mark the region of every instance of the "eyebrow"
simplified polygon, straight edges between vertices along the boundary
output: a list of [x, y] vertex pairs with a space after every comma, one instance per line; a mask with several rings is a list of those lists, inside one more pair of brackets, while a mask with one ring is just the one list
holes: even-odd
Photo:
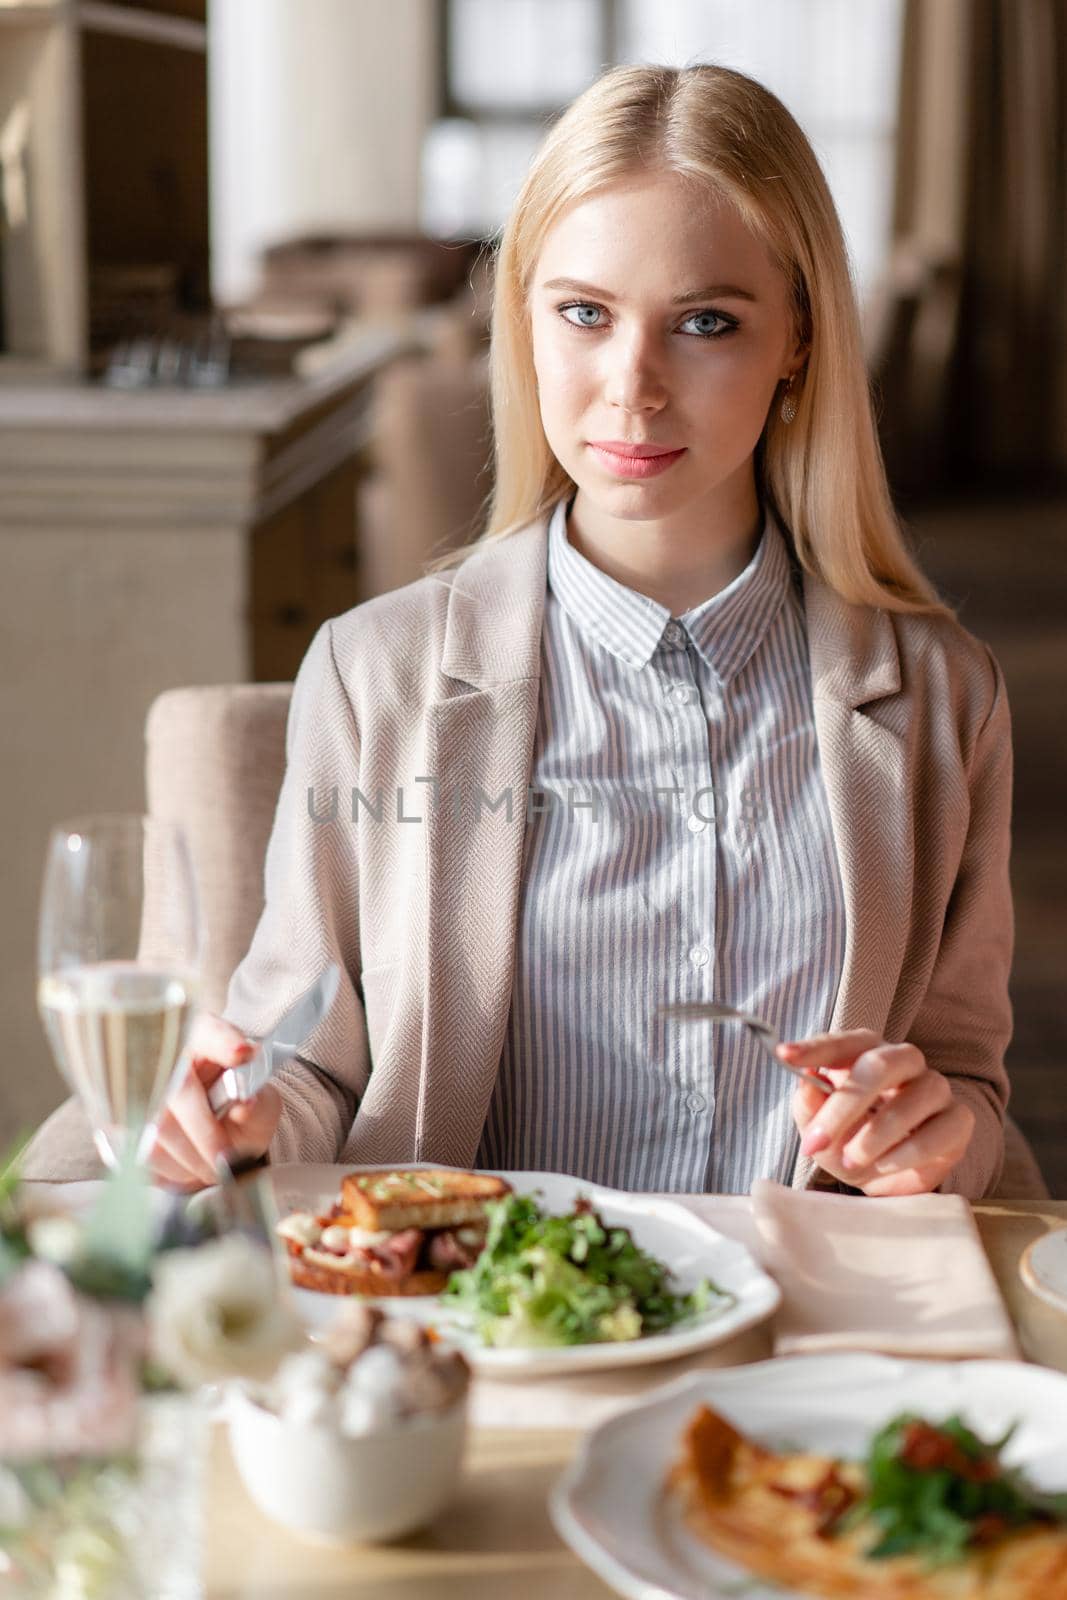
[[[718, 284], [694, 290], [689, 290], [671, 297], [670, 304], [679, 306], [716, 298], [732, 298], [755, 302], [756, 296], [749, 291], [736, 285]], [[606, 291], [576, 279], [561, 277], [549, 280], [542, 285], [543, 290], [561, 290], [586, 294], [601, 299], [611, 301], [615, 298]]]

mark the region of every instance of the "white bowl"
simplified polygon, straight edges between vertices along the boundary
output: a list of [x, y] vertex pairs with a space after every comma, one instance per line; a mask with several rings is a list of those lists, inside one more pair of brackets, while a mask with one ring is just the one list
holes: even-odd
[[231, 1447], [240, 1475], [252, 1499], [266, 1515], [297, 1534], [332, 1543], [358, 1543], [394, 1539], [423, 1526], [442, 1510], [455, 1493], [460, 1476], [467, 1421], [467, 1393], [446, 1412], [424, 1413], [365, 1436], [349, 1437], [326, 1425], [288, 1423], [236, 1387], [230, 1395], [229, 1426]]

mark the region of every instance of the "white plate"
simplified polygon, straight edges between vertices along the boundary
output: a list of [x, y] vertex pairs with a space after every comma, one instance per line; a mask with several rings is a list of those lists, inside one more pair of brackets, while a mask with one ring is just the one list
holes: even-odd
[[1061, 1311], [1067, 1312], [1067, 1228], [1057, 1228], [1034, 1240], [1025, 1250], [1020, 1263], [1020, 1274], [1027, 1287], [1049, 1304]]
[[[527, 1377], [643, 1364], [672, 1359], [721, 1343], [774, 1313], [780, 1301], [780, 1290], [743, 1245], [722, 1235], [678, 1203], [615, 1191], [555, 1173], [503, 1172], [517, 1193], [536, 1193], [548, 1212], [568, 1214], [580, 1195], [587, 1197], [608, 1223], [630, 1227], [638, 1244], [668, 1264], [677, 1290], [687, 1292], [704, 1276], [733, 1295], [733, 1302], [664, 1332], [634, 1341], [541, 1349], [494, 1349], [485, 1347], [448, 1301], [439, 1297], [393, 1298], [379, 1302], [393, 1313], [431, 1322], [464, 1350], [476, 1370], [497, 1377]], [[324, 1209], [337, 1199], [342, 1175], [353, 1166], [291, 1165], [272, 1169], [273, 1188], [280, 1212]], [[295, 1294], [301, 1316], [312, 1330], [325, 1326], [345, 1303], [343, 1298], [298, 1289]]]
[[958, 1411], [981, 1436], [991, 1439], [1020, 1424], [1004, 1453], [1006, 1460], [1023, 1468], [1031, 1482], [1048, 1489], [1066, 1490], [1067, 1376], [1023, 1363], [983, 1361], [950, 1362], [909, 1361], [862, 1354], [789, 1358], [686, 1377], [595, 1429], [551, 1493], [549, 1509], [558, 1532], [581, 1559], [620, 1594], [634, 1600], [790, 1600], [785, 1590], [761, 1583], [710, 1550], [689, 1533], [663, 1492], [665, 1476], [678, 1455], [682, 1430], [701, 1402], [719, 1411], [744, 1432], [775, 1448], [803, 1447], [853, 1458], [863, 1457], [870, 1433], [900, 1412], [911, 1409], [937, 1422]]

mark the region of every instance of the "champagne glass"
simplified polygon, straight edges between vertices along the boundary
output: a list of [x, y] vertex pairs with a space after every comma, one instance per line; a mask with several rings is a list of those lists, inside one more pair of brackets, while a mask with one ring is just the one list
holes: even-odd
[[194, 1015], [200, 952], [198, 905], [191, 859], [183, 830], [175, 823], [140, 815], [115, 814], [80, 818], [54, 828], [49, 842], [40, 912], [38, 955], [38, 1008], [59, 1069], [85, 1108], [101, 1158], [114, 1168], [131, 1142], [142, 1162], [151, 1150], [159, 1116], [185, 1065], [183, 1053]]

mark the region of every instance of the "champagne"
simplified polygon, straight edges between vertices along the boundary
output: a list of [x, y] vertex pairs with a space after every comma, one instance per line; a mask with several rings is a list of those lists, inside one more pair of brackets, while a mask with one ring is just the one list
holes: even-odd
[[132, 962], [113, 961], [72, 967], [42, 976], [38, 989], [38, 1005], [51, 1048], [69, 1084], [81, 1098], [92, 1123], [106, 1147], [101, 1154], [115, 1156], [128, 1133], [149, 1140], [173, 1080], [195, 1010], [191, 978], [176, 971], [157, 970]]

